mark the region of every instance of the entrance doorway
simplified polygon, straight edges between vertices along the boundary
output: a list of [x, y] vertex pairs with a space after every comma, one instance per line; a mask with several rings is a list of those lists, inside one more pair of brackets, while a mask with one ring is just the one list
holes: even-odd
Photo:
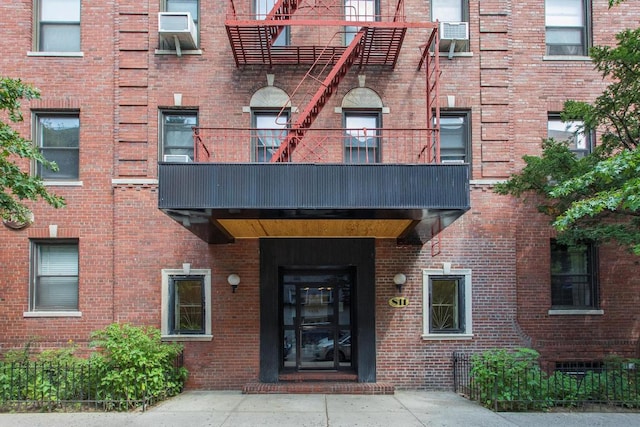
[[280, 279], [282, 296], [281, 303], [281, 344], [283, 348], [283, 366], [285, 370], [352, 370], [353, 339], [352, 341], [352, 287], [354, 274], [351, 268], [339, 268], [320, 267], [311, 269], [301, 269], [287, 268], [281, 269]]

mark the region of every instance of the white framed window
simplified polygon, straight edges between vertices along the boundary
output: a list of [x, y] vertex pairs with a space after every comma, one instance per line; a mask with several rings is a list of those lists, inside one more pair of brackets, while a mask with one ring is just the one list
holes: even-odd
[[187, 161], [194, 161], [194, 148], [193, 127], [198, 126], [198, 112], [194, 110], [160, 110], [160, 117], [161, 122], [160, 131], [160, 138], [161, 144], [159, 144], [161, 150], [160, 157], [163, 161], [165, 155], [174, 155], [173, 159], [183, 158]]
[[548, 138], [552, 138], [558, 141], [568, 141], [570, 150], [575, 153], [577, 157], [582, 157], [592, 152], [593, 144], [592, 135], [590, 132], [584, 130], [584, 123], [581, 121], [562, 121], [559, 113], [549, 113], [548, 118]]
[[79, 177], [79, 157], [80, 123], [79, 112], [47, 112], [34, 114], [35, 131], [34, 136], [35, 143], [47, 160], [55, 162], [58, 167], [58, 171], [53, 171], [44, 167], [39, 162], [35, 173], [44, 180], [78, 181]]
[[282, 111], [278, 110], [252, 110], [252, 119], [254, 131], [252, 137], [252, 161], [257, 162], [270, 162], [272, 157], [278, 150], [282, 142], [286, 140], [289, 126], [289, 110]]
[[423, 339], [437, 340], [450, 339], [468, 339], [473, 337], [472, 328], [472, 278], [470, 269], [452, 269], [447, 271], [438, 269], [424, 269], [423, 274]]
[[25, 317], [31, 313], [56, 313], [61, 316], [67, 313], [77, 313], [79, 309], [79, 246], [77, 240], [32, 240], [31, 245], [31, 271], [29, 309], [29, 313], [25, 313]]
[[35, 22], [35, 26], [34, 49], [39, 52], [80, 52], [80, 30], [81, 0], [34, 0]]
[[471, 138], [470, 111], [441, 110], [440, 119], [440, 157], [442, 163], [471, 163]]
[[545, 0], [545, 23], [546, 45], [546, 55], [553, 56], [584, 56], [588, 55], [590, 31], [590, 0]]
[[[350, 21], [362, 22], [365, 21], [375, 21], [379, 20], [378, 13], [379, 15], [379, 0], [344, 0], [345, 14], [345, 20]], [[347, 26], [345, 29], [345, 45], [349, 45], [355, 37], [356, 33], [360, 30], [360, 26]]]
[[211, 269], [191, 269], [187, 271], [180, 269], [163, 269], [161, 272], [162, 276], [161, 309], [161, 332], [163, 340], [192, 341], [208, 341], [212, 339], [211, 307]]
[[344, 163], [360, 164], [365, 163], [379, 163], [381, 160], [381, 149], [380, 145], [381, 133], [381, 111], [363, 111], [343, 110], [344, 130], [345, 128], [344, 155], [343, 159]]

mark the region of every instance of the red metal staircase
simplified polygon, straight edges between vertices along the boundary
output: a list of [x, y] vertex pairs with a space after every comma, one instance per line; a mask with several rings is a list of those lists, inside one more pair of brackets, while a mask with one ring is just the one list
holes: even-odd
[[[294, 122], [290, 124], [286, 138], [282, 141], [278, 150], [271, 158], [271, 162], [289, 162], [295, 148], [300, 145], [306, 133], [336, 90], [341, 81], [353, 66], [364, 67], [372, 65], [394, 68], [396, 64], [408, 28], [421, 28], [430, 30], [428, 41], [424, 48], [418, 69], [425, 65], [427, 78], [427, 127], [435, 129], [427, 138], [422, 154], [416, 162], [438, 162], [439, 134], [438, 78], [439, 70], [437, 55], [431, 58], [429, 47], [438, 42], [437, 23], [424, 22], [410, 23], [405, 22], [404, 0], [398, 0], [386, 15], [382, 13], [359, 20], [346, 20], [342, 0], [326, 0], [301, 7], [303, 0], [276, 0], [273, 7], [264, 19], [257, 19], [250, 9], [243, 13], [236, 10], [233, 0], [229, 0], [232, 10], [225, 23], [235, 61], [238, 67], [249, 65], [300, 65], [305, 64], [310, 66], [298, 88], [308, 79], [317, 81], [320, 85], [313, 95], [307, 94], [299, 105], [306, 105]], [[317, 28], [319, 33], [327, 34], [322, 27], [338, 26], [339, 30], [323, 44], [308, 46], [276, 46], [275, 42], [287, 26]], [[336, 39], [340, 40], [346, 26], [360, 28], [348, 46], [336, 44]], [[340, 10], [341, 15], [311, 17], [307, 14], [314, 9], [323, 11]], [[290, 94], [290, 101], [298, 90]]]
[[[272, 9], [265, 19], [265, 21], [271, 22], [289, 20], [296, 11], [301, 0], [277, 0]], [[269, 46], [272, 46], [275, 41], [285, 29], [285, 26], [281, 25], [277, 26], [268, 27], [270, 39], [269, 40]]]
[[312, 98], [289, 131], [286, 138], [281, 144], [278, 150], [271, 158], [271, 162], [285, 162], [289, 160], [291, 154], [295, 148], [301, 141], [304, 136], [305, 130], [310, 128], [315, 119], [334, 92], [343, 78], [347, 73], [362, 51], [362, 41], [367, 29], [361, 29], [357, 34], [332, 68]]

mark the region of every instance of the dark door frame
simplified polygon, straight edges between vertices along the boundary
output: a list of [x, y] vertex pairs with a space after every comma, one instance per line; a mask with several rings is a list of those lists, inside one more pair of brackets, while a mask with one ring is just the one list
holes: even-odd
[[352, 360], [359, 382], [376, 382], [375, 307], [375, 240], [368, 238], [350, 238], [348, 239], [260, 239], [260, 369], [259, 378], [261, 382], [270, 383], [278, 382], [283, 352], [280, 337], [281, 312], [280, 307], [280, 267], [293, 268], [303, 267], [338, 266], [355, 267], [355, 275], [352, 287], [352, 298], [353, 320], [352, 341], [355, 345]]
[[[300, 334], [305, 330], [330, 331], [331, 340], [335, 343], [339, 342], [340, 332], [348, 327], [349, 336], [355, 328], [355, 320], [353, 316], [351, 292], [354, 283], [355, 267], [331, 266], [324, 266], [320, 268], [281, 268], [280, 281], [280, 292], [284, 292], [283, 279], [286, 274], [319, 275], [324, 276], [333, 274], [340, 275], [347, 275], [349, 279], [348, 293], [349, 292], [348, 302], [349, 324], [345, 325], [340, 323], [339, 305], [344, 288], [336, 283], [333, 298], [330, 304], [332, 312], [328, 324], [315, 325], [305, 324], [301, 316], [302, 310], [302, 289], [306, 287], [322, 288], [327, 284], [306, 283], [295, 283], [296, 294], [295, 307], [295, 316], [293, 325], [285, 326], [284, 311], [286, 296], [281, 293], [279, 299], [281, 316], [280, 314], [281, 341], [279, 345], [284, 349], [284, 338], [285, 330], [293, 330], [296, 337], [294, 341], [295, 345], [295, 368], [285, 366], [285, 361], [283, 356], [281, 371], [298, 371], [306, 369], [323, 370], [353, 370], [353, 360], [349, 358], [348, 363], [349, 367], [341, 366], [339, 358], [339, 351], [334, 352], [333, 366], [324, 366], [303, 367], [301, 362], [303, 342]], [[355, 342], [350, 347], [350, 351], [356, 354]]]

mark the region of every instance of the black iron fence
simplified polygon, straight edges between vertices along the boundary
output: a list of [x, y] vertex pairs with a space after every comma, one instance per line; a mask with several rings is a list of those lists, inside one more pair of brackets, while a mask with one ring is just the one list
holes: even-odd
[[534, 359], [500, 358], [484, 358], [480, 355], [472, 355], [454, 351], [453, 357], [454, 369], [454, 389], [458, 393], [496, 411], [521, 411], [544, 410], [560, 407], [584, 410], [599, 410], [640, 411], [640, 379], [639, 366], [632, 361], [624, 361], [583, 364], [579, 363], [559, 364], [550, 372], [541, 369]]
[[[90, 359], [82, 362], [28, 361], [0, 363], [0, 412], [15, 411], [24, 411], [81, 410], [126, 410], [136, 407], [144, 409], [149, 405], [175, 394], [169, 391], [150, 394], [151, 382], [158, 379], [142, 376], [124, 388], [105, 380], [104, 364], [92, 364]], [[180, 353], [171, 369], [182, 369], [183, 358]], [[167, 371], [167, 376], [173, 375]]]

